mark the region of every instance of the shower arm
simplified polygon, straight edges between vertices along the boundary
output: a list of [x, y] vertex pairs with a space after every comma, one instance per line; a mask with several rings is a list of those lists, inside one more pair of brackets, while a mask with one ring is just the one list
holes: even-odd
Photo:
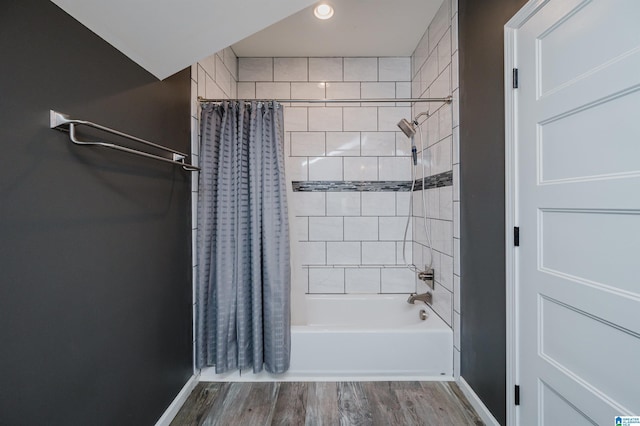
[[422, 112], [418, 114], [413, 120], [414, 125], [417, 125], [423, 124], [418, 122], [418, 118], [423, 117], [421, 116], [426, 116], [427, 118], [430, 116], [428, 112]]

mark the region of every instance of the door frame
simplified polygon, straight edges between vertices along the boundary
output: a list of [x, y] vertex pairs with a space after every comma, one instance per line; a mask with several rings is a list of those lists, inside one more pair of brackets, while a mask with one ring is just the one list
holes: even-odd
[[518, 68], [517, 59], [517, 45], [516, 40], [518, 30], [550, 0], [530, 0], [504, 25], [504, 81], [505, 103], [505, 213], [506, 319], [506, 389], [507, 425], [520, 425], [519, 412], [515, 403], [515, 387], [519, 382], [519, 320], [518, 291], [519, 287], [518, 274], [518, 252], [513, 240], [514, 232], [514, 227], [518, 226], [518, 220], [519, 196], [517, 188], [518, 166], [517, 160], [518, 148], [517, 130], [518, 90], [513, 88], [513, 70]]

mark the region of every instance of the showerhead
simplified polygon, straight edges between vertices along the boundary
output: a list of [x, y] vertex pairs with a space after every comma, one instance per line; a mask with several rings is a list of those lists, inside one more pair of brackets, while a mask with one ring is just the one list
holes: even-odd
[[405, 135], [409, 138], [413, 137], [415, 135], [416, 131], [416, 130], [413, 123], [408, 121], [408, 120], [403, 118], [397, 125]]
[[412, 138], [416, 132], [416, 128], [419, 124], [418, 119], [423, 116], [429, 116], [428, 112], [421, 112], [411, 121], [403, 118], [397, 125], [408, 138]]
[[[414, 166], [417, 165], [417, 149], [413, 137], [416, 132], [416, 127], [420, 125], [417, 119], [423, 116], [429, 116], [428, 112], [420, 112], [411, 122], [404, 118], [399, 121], [397, 125], [400, 129], [407, 137], [411, 139], [411, 149], [413, 162]], [[422, 133], [421, 138], [422, 140]]]

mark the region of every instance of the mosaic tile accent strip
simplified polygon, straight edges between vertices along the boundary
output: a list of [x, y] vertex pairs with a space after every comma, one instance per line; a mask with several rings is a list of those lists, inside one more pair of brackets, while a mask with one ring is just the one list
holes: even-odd
[[[292, 181], [292, 187], [294, 192], [409, 192], [411, 189], [411, 181]], [[414, 191], [433, 188], [449, 186], [453, 185], [453, 171], [449, 171], [427, 177], [424, 181], [424, 188], [422, 179], [416, 179], [415, 184]]]
[[292, 181], [293, 192], [409, 192], [411, 188], [411, 181]]
[[[429, 189], [449, 186], [453, 186], [453, 170], [445, 172], [430, 176], [424, 179], [424, 189]], [[423, 190], [423, 179], [417, 179], [414, 191]]]

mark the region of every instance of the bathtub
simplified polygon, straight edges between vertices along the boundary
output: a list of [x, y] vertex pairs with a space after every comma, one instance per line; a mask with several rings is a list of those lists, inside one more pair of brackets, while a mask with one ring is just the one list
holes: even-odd
[[[307, 313], [307, 324], [292, 326], [292, 345], [290, 375], [312, 376], [395, 379], [442, 376], [451, 377], [453, 365], [453, 332], [440, 317], [421, 302], [411, 305], [406, 302], [407, 295], [369, 295], [365, 296], [343, 295], [310, 295], [306, 297]], [[422, 308], [429, 314], [426, 320], [419, 319]]]
[[[451, 380], [453, 375], [453, 332], [441, 318], [422, 302], [411, 305], [406, 302], [407, 295], [306, 295], [306, 325], [292, 325], [291, 332], [291, 362], [289, 371], [282, 375], [235, 373], [224, 375], [215, 375], [212, 368], [201, 371], [201, 380], [226, 381], [323, 381], [346, 380]], [[429, 314], [426, 320], [419, 319], [422, 308]]]

